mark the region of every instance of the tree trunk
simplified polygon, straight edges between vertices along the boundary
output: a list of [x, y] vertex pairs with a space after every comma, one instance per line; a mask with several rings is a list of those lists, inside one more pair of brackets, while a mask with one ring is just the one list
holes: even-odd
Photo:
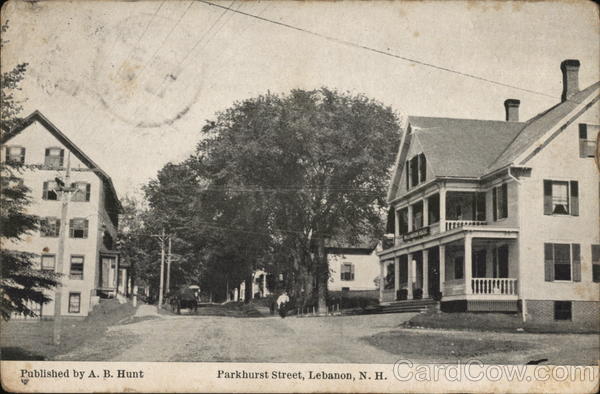
[[327, 259], [327, 255], [325, 247], [325, 241], [323, 237], [318, 240], [317, 263], [316, 272], [317, 276], [318, 304], [318, 309], [319, 313], [326, 313], [327, 309], [327, 285], [329, 273], [329, 269]]

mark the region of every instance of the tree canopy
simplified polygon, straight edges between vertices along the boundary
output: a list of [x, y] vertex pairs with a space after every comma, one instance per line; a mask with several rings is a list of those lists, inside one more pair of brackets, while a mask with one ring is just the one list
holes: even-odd
[[168, 226], [181, 226], [185, 229], [181, 233], [194, 247], [192, 257], [204, 273], [215, 278], [220, 275], [234, 282], [251, 274], [252, 270], [260, 267], [285, 279], [279, 284], [309, 303], [318, 290], [320, 300], [324, 298], [328, 276], [325, 248], [341, 239], [354, 241], [363, 236], [377, 238], [383, 233], [385, 214], [385, 193], [400, 133], [398, 118], [392, 109], [366, 97], [322, 88], [315, 90], [294, 90], [287, 95], [267, 94], [239, 102], [219, 113], [202, 128], [202, 137], [192, 155], [181, 164], [168, 164], [145, 189], [151, 209], [168, 222]]

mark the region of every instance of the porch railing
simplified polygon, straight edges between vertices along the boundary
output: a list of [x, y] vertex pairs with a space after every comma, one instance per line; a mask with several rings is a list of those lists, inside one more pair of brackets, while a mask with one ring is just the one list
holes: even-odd
[[446, 220], [446, 231], [466, 226], [475, 226], [486, 225], [487, 223], [486, 221], [466, 220]]
[[472, 294], [491, 295], [517, 295], [517, 279], [513, 278], [471, 278]]

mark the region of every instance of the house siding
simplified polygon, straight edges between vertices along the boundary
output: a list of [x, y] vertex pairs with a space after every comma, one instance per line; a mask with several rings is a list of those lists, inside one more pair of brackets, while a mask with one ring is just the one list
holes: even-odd
[[[378, 288], [375, 284], [375, 279], [379, 276], [380, 272], [379, 260], [375, 250], [369, 254], [353, 254], [349, 253], [341, 254], [329, 254], [328, 258], [330, 273], [330, 277], [328, 285], [328, 290], [333, 291], [339, 291], [347, 287], [351, 291], [377, 290]], [[341, 280], [341, 265], [344, 263], [350, 263], [354, 264], [354, 280], [351, 281]]]
[[[548, 314], [547, 308], [555, 300], [590, 302], [595, 305], [591, 309], [597, 311], [600, 294], [600, 284], [592, 282], [591, 245], [600, 243], [600, 202], [598, 194], [599, 178], [594, 158], [579, 158], [578, 123], [598, 123], [598, 105], [596, 104], [580, 118], [569, 126], [525, 165], [532, 168], [531, 176], [522, 178], [521, 183], [521, 197], [519, 201], [522, 211], [526, 213], [520, 224], [520, 277], [526, 280], [526, 286], [520, 286], [521, 298], [538, 301], [528, 302], [527, 312], [533, 320], [538, 319], [546, 321]], [[581, 282], [546, 282], [544, 276], [544, 243], [578, 243], [581, 247]], [[543, 198], [543, 183], [544, 179], [577, 181], [579, 192], [579, 216], [563, 215], [544, 215]], [[590, 307], [580, 307], [581, 303], [575, 302], [573, 308], [573, 322], [598, 321], [598, 315], [586, 312]]]

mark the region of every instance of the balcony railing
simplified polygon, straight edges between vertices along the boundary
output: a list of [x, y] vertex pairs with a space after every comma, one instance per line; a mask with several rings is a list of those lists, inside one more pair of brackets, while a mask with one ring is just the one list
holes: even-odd
[[486, 225], [487, 223], [486, 221], [466, 220], [446, 220], [446, 231], [466, 226], [477, 226]]
[[479, 295], [517, 295], [517, 279], [513, 278], [472, 278], [471, 281], [472, 293]]

